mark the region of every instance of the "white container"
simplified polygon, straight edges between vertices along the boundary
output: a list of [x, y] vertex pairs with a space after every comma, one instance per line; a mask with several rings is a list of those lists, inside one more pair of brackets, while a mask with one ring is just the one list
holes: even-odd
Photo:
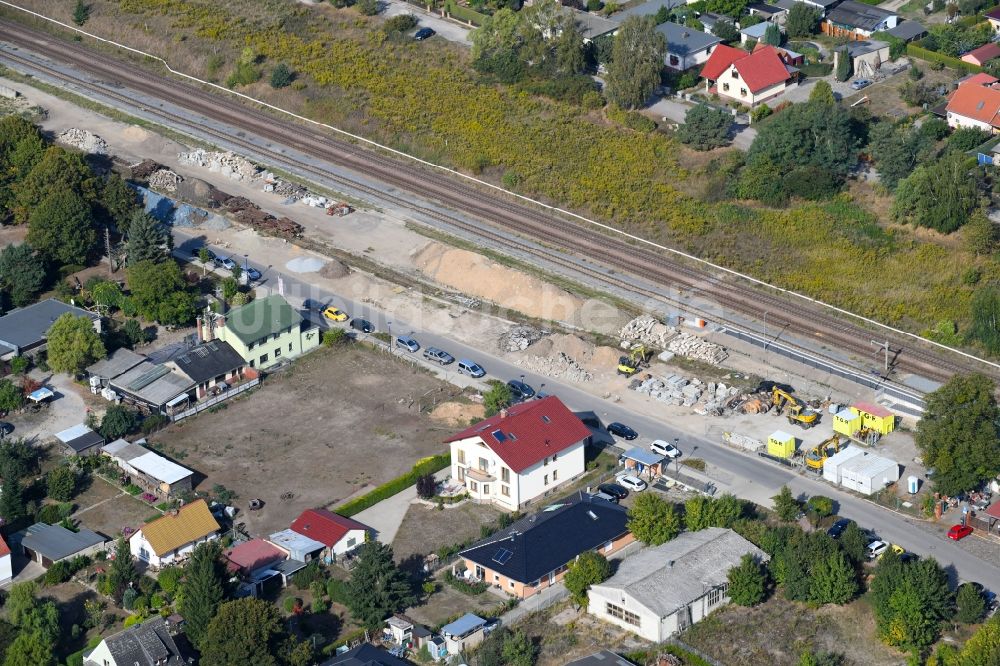
[[917, 476], [912, 475], [907, 477], [907, 489], [910, 494], [916, 494], [919, 489], [919, 480]]

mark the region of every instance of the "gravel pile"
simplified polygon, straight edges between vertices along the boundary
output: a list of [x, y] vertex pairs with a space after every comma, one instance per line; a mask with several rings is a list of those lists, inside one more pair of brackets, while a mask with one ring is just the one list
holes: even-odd
[[544, 334], [542, 331], [528, 326], [517, 325], [511, 328], [500, 336], [498, 344], [500, 350], [510, 352], [526, 350], [530, 345], [541, 339]]
[[213, 172], [221, 173], [231, 179], [241, 181], [254, 181], [261, 177], [262, 172], [260, 168], [252, 162], [231, 152], [216, 152], [197, 149], [197, 150], [185, 153], [181, 153], [177, 156], [184, 163], [206, 168]]
[[593, 378], [592, 374], [582, 367], [573, 359], [561, 351], [557, 356], [531, 356], [516, 360], [517, 364], [531, 372], [545, 375], [553, 378], [582, 383], [591, 381]]
[[277, 180], [272, 183], [265, 185], [264, 191], [273, 193], [291, 200], [297, 201], [308, 195], [308, 190], [303, 186], [283, 180]]
[[105, 155], [108, 154], [109, 146], [101, 137], [86, 130], [75, 128], [69, 128], [58, 135], [59, 142], [72, 146], [89, 154]]
[[163, 168], [156, 171], [149, 175], [148, 179], [148, 183], [151, 188], [162, 191], [175, 192], [178, 185], [183, 179], [180, 175], [168, 169]]

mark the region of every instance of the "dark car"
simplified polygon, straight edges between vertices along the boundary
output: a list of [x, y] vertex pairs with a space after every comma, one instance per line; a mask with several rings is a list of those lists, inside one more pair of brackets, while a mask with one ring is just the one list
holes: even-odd
[[519, 401], [530, 399], [536, 394], [535, 390], [529, 385], [523, 382], [516, 380], [510, 380], [507, 384], [514, 400]]
[[617, 422], [613, 422], [608, 425], [607, 428], [608, 433], [622, 438], [629, 441], [636, 439], [638, 437], [638, 433], [630, 427], [624, 424]]
[[0, 438], [7, 435], [11, 434], [14, 430], [14, 426], [8, 422], [0, 421]]
[[424, 350], [423, 357], [428, 360], [436, 362], [443, 366], [454, 362], [454, 357], [450, 354], [444, 351], [434, 347], [429, 347]]
[[838, 519], [827, 531], [828, 535], [835, 539], [840, 537], [841, 535], [851, 523], [852, 521], [848, 519]]
[[919, 560], [919, 556], [913, 553], [909, 552], [905, 552], [899, 555], [899, 560], [904, 563], [908, 563], [915, 562]]
[[350, 325], [351, 327], [364, 333], [371, 333], [375, 330], [373, 325], [369, 321], [362, 319], [356, 318], [350, 321]]
[[417, 41], [422, 41], [427, 39], [431, 37], [436, 34], [434, 30], [428, 27], [424, 27], [417, 31], [414, 35], [414, 39]]
[[629, 494], [629, 491], [621, 485], [614, 483], [605, 483], [598, 486], [598, 491], [614, 498], [619, 501], [626, 498]]
[[248, 267], [245, 272], [246, 272], [247, 278], [251, 281], [256, 281], [261, 279], [262, 275], [260, 271], [252, 267]]

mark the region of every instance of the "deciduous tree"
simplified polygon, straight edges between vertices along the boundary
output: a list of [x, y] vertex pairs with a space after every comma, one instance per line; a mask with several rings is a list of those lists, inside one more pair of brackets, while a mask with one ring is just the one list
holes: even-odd
[[364, 544], [358, 549], [357, 563], [352, 571], [351, 580], [347, 583], [348, 605], [354, 619], [367, 628], [373, 630], [380, 627], [386, 617], [407, 607], [414, 599], [411, 583], [406, 574], [395, 566], [391, 547], [376, 541], [371, 541]]
[[0, 411], [8, 412], [20, 409], [23, 405], [25, 399], [23, 389], [8, 378], [0, 379]]
[[221, 604], [208, 625], [200, 645], [201, 658], [200, 663], [206, 666], [230, 666], [236, 664], [253, 664], [257, 666], [278, 666], [279, 662], [277, 657], [284, 634], [279, 611], [275, 605], [267, 601], [251, 598], [245, 598]]
[[958, 662], [962, 666], [994, 666], [1000, 662], [1000, 615], [995, 615], [980, 628], [964, 645], [960, 654]]
[[486, 418], [492, 416], [498, 413], [512, 404], [513, 398], [510, 388], [504, 383], [499, 381], [492, 384], [490, 388], [483, 396], [483, 401]]
[[728, 594], [733, 603], [744, 606], [754, 606], [760, 603], [765, 599], [767, 591], [767, 574], [765, 569], [753, 555], [745, 554], [741, 559], [740, 564], [730, 569], [726, 576], [729, 584]]
[[697, 150], [704, 151], [728, 145], [729, 141], [729, 133], [732, 123], [732, 117], [726, 111], [719, 109], [714, 109], [704, 104], [699, 104], [690, 109], [686, 114], [685, 121], [680, 127], [677, 134], [681, 142]]
[[26, 631], [22, 630], [6, 649], [3, 666], [54, 666], [56, 662], [53, 653], [53, 641], [37, 631]]
[[[27, 174], [13, 185], [15, 196], [15, 215], [18, 222], [30, 221], [32, 213], [47, 199], [56, 194], [65, 195], [75, 195], [88, 206], [97, 199], [100, 185], [81, 153], [68, 151], [56, 146], [48, 147]], [[37, 249], [42, 250], [38, 244], [32, 243]]]
[[833, 179], [843, 178], [850, 169], [857, 163], [859, 143], [855, 128], [848, 113], [839, 106], [813, 102], [794, 105], [781, 113], [760, 129], [748, 153], [748, 164], [768, 162], [778, 165], [812, 166], [826, 170]]
[[94, 329], [91, 319], [83, 315], [77, 316], [70, 313], [63, 313], [53, 324], [47, 333], [48, 363], [53, 370], [73, 374], [79, 372], [88, 365], [106, 356], [106, 350], [100, 337]]
[[740, 18], [744, 13], [749, 0], [707, 0], [705, 4], [706, 11], [722, 14], [735, 18]]
[[57, 501], [62, 502], [67, 502], [72, 499], [76, 486], [77, 480], [77, 476], [73, 469], [64, 465], [51, 470], [46, 476], [46, 489], [48, 496]]
[[194, 318], [196, 306], [196, 297], [188, 288], [178, 265], [172, 260], [158, 262], [146, 260], [127, 268], [128, 284], [137, 309], [144, 318], [166, 324], [186, 324]]
[[980, 198], [975, 179], [969, 175], [976, 160], [963, 153], [952, 152], [935, 161], [917, 167], [910, 176], [899, 183], [892, 211], [895, 218], [901, 221], [930, 228], [943, 233], [954, 232], [967, 222], [971, 214], [980, 205]]
[[138, 420], [135, 412], [122, 405], [110, 405], [107, 410], [101, 421], [99, 431], [102, 436], [109, 440], [114, 440], [122, 437], [135, 428]]
[[129, 229], [129, 223], [132, 215], [139, 207], [139, 200], [136, 191], [120, 176], [112, 171], [105, 180], [101, 188], [99, 205], [103, 213], [101, 222], [114, 224], [120, 234], [127, 236]]
[[740, 37], [740, 33], [732, 22], [728, 21], [717, 21], [712, 29], [712, 33], [722, 41], [728, 43], [737, 41]]
[[938, 491], [948, 495], [954, 495], [976, 488], [1000, 472], [1000, 413], [994, 395], [995, 387], [992, 381], [983, 375], [956, 375], [943, 386], [927, 396], [927, 408], [917, 427], [916, 441], [926, 465], [935, 469], [934, 486]]
[[13, 306], [20, 307], [30, 304], [43, 289], [46, 277], [45, 265], [41, 257], [26, 243], [6, 245], [0, 252], [0, 289], [7, 293]]
[[673, 504], [669, 502], [659, 495], [651, 493], [643, 493], [638, 496], [628, 512], [628, 528], [637, 539], [649, 545], [659, 545], [673, 539], [679, 534], [681, 527], [681, 520]]
[[800, 504], [792, 494], [790, 489], [787, 485], [783, 485], [778, 494], [772, 498], [774, 502], [774, 509], [778, 517], [784, 521], [790, 521], [795, 520], [801, 509]]
[[181, 589], [181, 597], [180, 610], [185, 619], [186, 634], [195, 646], [201, 648], [205, 643], [212, 618], [216, 616], [225, 597], [224, 578], [224, 569], [221, 562], [219, 545], [215, 542], [206, 542], [196, 547], [188, 564], [185, 568], [185, 577]]
[[817, 10], [802, 3], [795, 3], [789, 11], [786, 22], [786, 29], [790, 37], [795, 38], [807, 37], [814, 33], [819, 24], [820, 16]]
[[537, 656], [537, 648], [531, 638], [521, 629], [517, 629], [505, 638], [502, 651], [504, 662], [507, 666], [533, 666]]
[[591, 585], [598, 584], [607, 579], [611, 573], [611, 565], [604, 556], [592, 551], [587, 551], [571, 562], [564, 578], [564, 584], [578, 606], [587, 607], [588, 597], [587, 593]]
[[26, 212], [29, 229], [27, 239], [29, 244], [50, 261], [59, 265], [75, 265], [84, 264], [96, 241], [96, 233], [93, 216], [90, 205], [81, 195], [74, 191], [53, 189], [50, 194]]
[[608, 66], [608, 73], [606, 79], [606, 93], [609, 100], [624, 109], [633, 109], [644, 106], [660, 82], [660, 73], [664, 66], [666, 50], [666, 42], [663, 34], [656, 31], [656, 26], [652, 17], [647, 16], [641, 17], [634, 16], [625, 18], [614, 37], [611, 62]]
[[815, 563], [810, 572], [810, 602], [817, 604], [844, 604], [853, 599], [858, 590], [857, 578], [854, 568], [841, 551], [837, 550], [830, 553], [824, 558]]

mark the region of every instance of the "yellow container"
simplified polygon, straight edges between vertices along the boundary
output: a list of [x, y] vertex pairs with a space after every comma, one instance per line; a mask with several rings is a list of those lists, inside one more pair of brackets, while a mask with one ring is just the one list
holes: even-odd
[[782, 431], [777, 431], [768, 438], [767, 447], [768, 454], [776, 457], [789, 458], [794, 454], [796, 447], [795, 437]]
[[835, 433], [841, 434], [850, 437], [854, 436], [862, 427], [863, 419], [857, 412], [852, 409], [844, 409], [833, 416], [833, 429]]

